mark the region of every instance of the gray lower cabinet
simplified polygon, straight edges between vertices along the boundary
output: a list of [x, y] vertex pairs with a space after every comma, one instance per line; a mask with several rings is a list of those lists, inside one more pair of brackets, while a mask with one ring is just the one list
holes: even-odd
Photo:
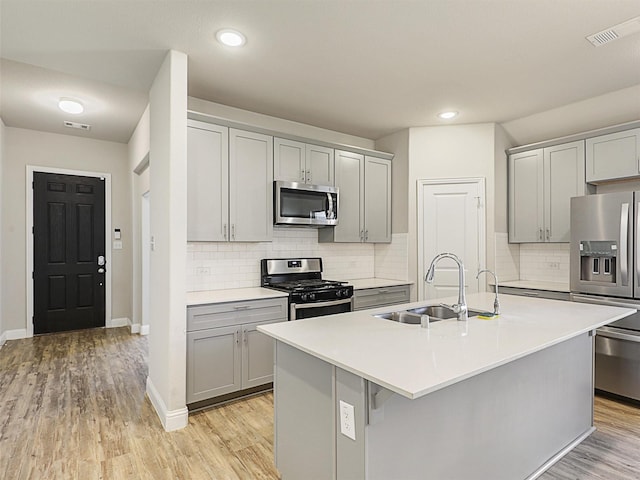
[[410, 301], [410, 285], [401, 285], [397, 286], [383, 287], [354, 290], [354, 310], [363, 310], [388, 305], [407, 303]]
[[187, 386], [186, 403], [189, 404], [267, 384], [273, 381], [273, 339], [255, 330], [258, 325], [283, 321], [287, 319], [287, 298], [265, 299], [188, 307], [187, 312]]

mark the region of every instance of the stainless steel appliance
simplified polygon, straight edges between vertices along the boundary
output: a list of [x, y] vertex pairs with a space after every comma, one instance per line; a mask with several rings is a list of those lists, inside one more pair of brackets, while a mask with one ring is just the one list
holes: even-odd
[[274, 224], [279, 225], [296, 225], [320, 227], [327, 226], [334, 226], [338, 224], [339, 193], [338, 188], [329, 186], [311, 185], [293, 182], [274, 181]]
[[[573, 301], [588, 303], [640, 308], [640, 192], [618, 192], [571, 198], [571, 230], [570, 267], [571, 297]], [[596, 340], [595, 385], [598, 389], [640, 401], [640, 312], [598, 330]]]
[[313, 258], [279, 259], [261, 259], [261, 286], [287, 292], [289, 293], [289, 320], [294, 320], [338, 313], [349, 312], [353, 310], [353, 287], [345, 282], [322, 279], [322, 258]]

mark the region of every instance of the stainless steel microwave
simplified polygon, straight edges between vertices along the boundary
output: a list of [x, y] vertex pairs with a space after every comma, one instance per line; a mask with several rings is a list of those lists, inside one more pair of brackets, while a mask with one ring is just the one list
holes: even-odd
[[274, 181], [274, 224], [279, 225], [295, 225], [321, 227], [326, 226], [334, 226], [338, 224], [339, 189], [331, 186], [312, 185], [295, 182]]

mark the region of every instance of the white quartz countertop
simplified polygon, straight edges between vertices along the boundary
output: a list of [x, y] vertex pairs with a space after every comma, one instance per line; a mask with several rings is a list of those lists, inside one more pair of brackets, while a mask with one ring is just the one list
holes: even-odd
[[407, 280], [398, 280], [379, 278], [367, 278], [363, 279], [348, 280], [348, 283], [353, 286], [355, 290], [358, 290], [372, 288], [379, 288], [395, 286], [404, 285], [409, 285], [414, 283]]
[[[496, 319], [484, 320], [472, 317], [465, 323], [454, 319], [435, 322], [428, 329], [374, 317], [372, 313], [399, 310], [430, 303], [422, 302], [259, 326], [258, 330], [298, 349], [409, 398], [414, 399], [597, 328], [634, 313], [633, 309], [506, 295], [501, 297], [501, 315]], [[468, 294], [467, 303], [471, 309], [492, 310], [494, 297], [491, 293]], [[448, 303], [456, 299], [443, 299]]]
[[238, 301], [256, 300], [272, 298], [287, 297], [288, 293], [260, 287], [253, 287], [249, 288], [245, 288], [218, 290], [187, 292], [187, 306]]
[[499, 282], [499, 288], [503, 286], [505, 287], [509, 287], [525, 289], [540, 290], [562, 292], [570, 292], [570, 287], [568, 283], [560, 282], [549, 282], [535, 281], [519, 280], [515, 281]]

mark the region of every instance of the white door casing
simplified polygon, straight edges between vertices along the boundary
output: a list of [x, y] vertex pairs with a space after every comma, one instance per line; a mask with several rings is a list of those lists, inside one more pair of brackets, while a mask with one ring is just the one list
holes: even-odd
[[432, 299], [451, 296], [458, 297], [458, 266], [452, 260], [444, 259], [437, 266], [433, 284], [429, 285], [424, 281], [425, 274], [432, 259], [439, 253], [447, 252], [455, 254], [462, 260], [465, 267], [465, 280], [467, 293], [479, 292], [480, 282], [475, 278], [478, 271], [485, 267], [485, 178], [462, 178], [458, 179], [417, 180], [418, 244], [418, 300]]
[[150, 275], [151, 230], [150, 225], [150, 191], [146, 191], [142, 196], [141, 201], [141, 254], [142, 286], [141, 290], [142, 304], [142, 309], [140, 335], [148, 335], [150, 326], [150, 297], [149, 293]]

